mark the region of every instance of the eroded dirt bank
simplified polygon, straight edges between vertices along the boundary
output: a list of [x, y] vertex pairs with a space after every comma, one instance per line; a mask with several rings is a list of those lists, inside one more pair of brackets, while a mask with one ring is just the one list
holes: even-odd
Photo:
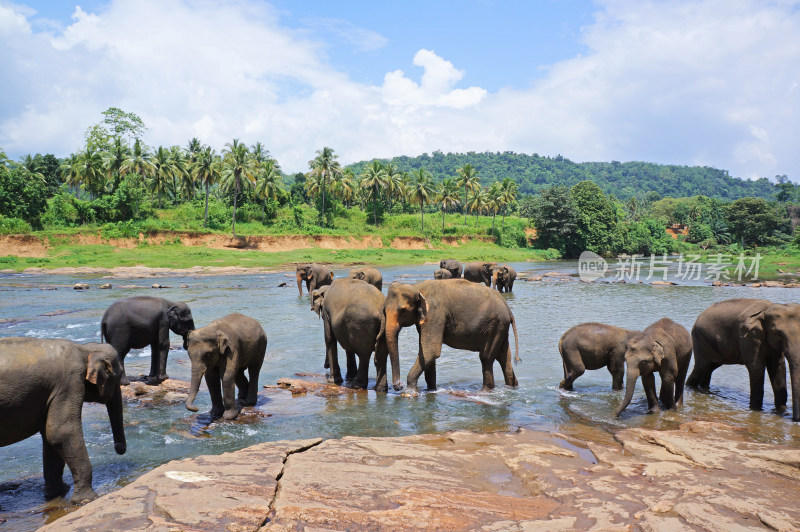
[[511, 433], [480, 434], [465, 432], [392, 438], [349, 437], [324, 441], [318, 439], [264, 443], [235, 452], [166, 463], [116, 492], [107, 495], [52, 523], [44, 530], [304, 530], [426, 529], [431, 530], [734, 530], [800, 530], [800, 450], [749, 441], [727, 425], [693, 421], [672, 432], [629, 428], [615, 434], [616, 443], [581, 442], [564, 435], [522, 430]]

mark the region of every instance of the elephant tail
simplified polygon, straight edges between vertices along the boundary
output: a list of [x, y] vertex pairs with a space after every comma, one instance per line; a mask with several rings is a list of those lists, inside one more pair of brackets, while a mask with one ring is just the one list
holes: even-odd
[[101, 343], [106, 343], [107, 339], [107, 325], [104, 321], [102, 322], [101, 323]]
[[519, 358], [518, 347], [518, 337], [516, 323], [512, 313], [511, 318], [511, 323], [512, 325], [515, 338], [515, 363], [518, 363], [522, 361], [520, 357]]

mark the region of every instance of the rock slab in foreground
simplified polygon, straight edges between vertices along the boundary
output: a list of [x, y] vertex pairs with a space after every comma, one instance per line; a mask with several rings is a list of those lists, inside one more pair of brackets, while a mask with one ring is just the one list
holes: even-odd
[[731, 428], [711, 423], [691, 422], [672, 432], [630, 428], [615, 434], [621, 445], [588, 444], [592, 452], [570, 443], [567, 436], [522, 430], [512, 433], [479, 434], [464, 432], [391, 438], [348, 437], [338, 440], [264, 443], [237, 452], [173, 462], [158, 468], [118, 491], [105, 496], [46, 527], [53, 530], [335, 530], [398, 529], [513, 531], [534, 530], [789, 530], [800, 530], [800, 450], [747, 441]]

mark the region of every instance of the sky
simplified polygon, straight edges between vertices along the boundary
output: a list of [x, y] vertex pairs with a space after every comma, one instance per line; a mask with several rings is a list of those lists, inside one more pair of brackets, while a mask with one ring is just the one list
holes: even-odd
[[60, 157], [82, 150], [87, 129], [102, 120], [101, 112], [112, 106], [140, 115], [148, 129], [143, 139], [150, 145], [185, 145], [192, 136], [220, 151], [235, 137], [248, 144], [262, 141], [286, 172], [306, 171], [317, 150], [330, 145], [344, 164], [368, 159], [435, 152], [502, 151], [566, 157], [574, 161], [636, 161], [717, 167], [743, 178], [786, 176], [800, 181], [800, 0], [454, 0], [386, 2], [295, 0], [152, 0], [0, 1], [0, 147], [13, 160], [29, 153], [52, 153]]

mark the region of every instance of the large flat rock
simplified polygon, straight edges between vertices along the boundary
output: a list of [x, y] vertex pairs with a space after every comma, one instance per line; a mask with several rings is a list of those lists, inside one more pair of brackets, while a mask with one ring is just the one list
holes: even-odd
[[285, 530], [582, 530], [800, 530], [800, 450], [748, 441], [732, 428], [712, 423], [691, 422], [674, 431], [627, 429], [615, 434], [615, 443], [584, 443], [563, 435], [524, 430], [508, 433], [481, 434], [465, 432], [392, 438], [347, 437], [340, 440], [264, 443], [236, 452], [167, 463], [114, 493], [105, 496], [45, 527], [56, 530]]

